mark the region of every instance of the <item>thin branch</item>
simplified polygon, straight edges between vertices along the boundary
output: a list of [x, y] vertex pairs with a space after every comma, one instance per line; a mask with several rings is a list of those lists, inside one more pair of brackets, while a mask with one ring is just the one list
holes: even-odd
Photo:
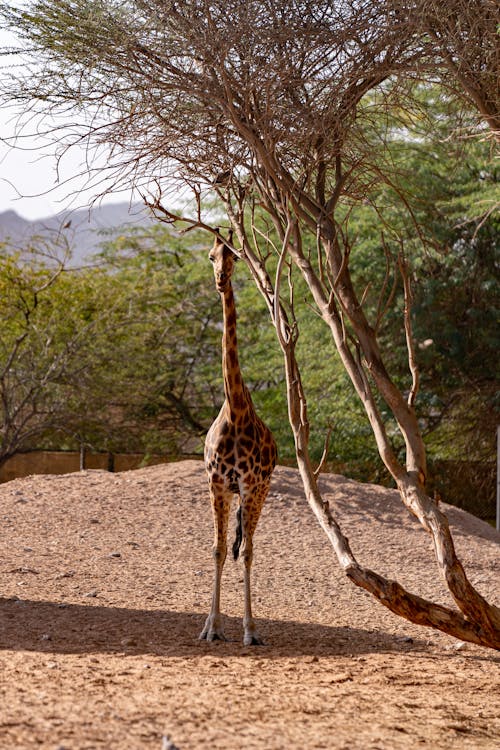
[[274, 316], [276, 331], [280, 345], [283, 349], [288, 344], [283, 333], [283, 322], [281, 314], [280, 292], [281, 278], [286, 257], [288, 250], [290, 237], [294, 227], [294, 221], [289, 218], [282, 244], [282, 249], [279, 258], [275, 278], [274, 309]]
[[374, 328], [375, 332], [378, 332], [383, 319], [387, 312], [390, 308], [395, 296], [397, 289], [397, 274], [393, 274], [393, 283], [387, 299], [384, 302], [384, 297], [388, 284], [391, 273], [391, 268], [393, 265], [393, 260], [385, 239], [384, 233], [381, 231], [381, 239], [386, 261], [386, 267], [383, 281], [377, 304], [377, 313]]
[[319, 464], [314, 472], [314, 476], [316, 480], [319, 476], [327, 459], [329, 449], [329, 445], [331, 436], [333, 430], [333, 426], [329, 426], [325, 437], [324, 446], [323, 452]]
[[409, 407], [413, 408], [418, 393], [419, 385], [419, 371], [416, 358], [415, 345], [412, 329], [411, 316], [411, 312], [412, 294], [407, 262], [405, 258], [403, 249], [398, 256], [398, 265], [403, 282], [404, 290], [404, 321], [409, 368], [412, 376], [412, 384], [407, 401]]

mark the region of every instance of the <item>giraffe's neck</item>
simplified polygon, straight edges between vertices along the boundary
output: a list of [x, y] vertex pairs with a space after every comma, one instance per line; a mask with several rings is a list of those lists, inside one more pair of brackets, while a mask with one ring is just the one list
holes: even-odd
[[246, 410], [250, 407], [247, 388], [244, 384], [240, 368], [238, 354], [236, 326], [236, 311], [233, 290], [230, 282], [222, 295], [223, 315], [222, 365], [225, 397], [232, 413], [236, 414]]

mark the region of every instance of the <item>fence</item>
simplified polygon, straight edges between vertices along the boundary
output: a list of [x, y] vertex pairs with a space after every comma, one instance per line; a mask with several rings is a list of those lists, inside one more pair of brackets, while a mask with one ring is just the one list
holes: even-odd
[[82, 468], [91, 469], [102, 469], [110, 471], [125, 471], [139, 468], [143, 466], [169, 462], [168, 457], [155, 455], [147, 457], [143, 454], [124, 454], [94, 453], [87, 451], [83, 454], [76, 451], [33, 451], [26, 453], [19, 453], [7, 460], [5, 464], [0, 468], [0, 483], [9, 481], [15, 478], [38, 474], [64, 474], [78, 471]]

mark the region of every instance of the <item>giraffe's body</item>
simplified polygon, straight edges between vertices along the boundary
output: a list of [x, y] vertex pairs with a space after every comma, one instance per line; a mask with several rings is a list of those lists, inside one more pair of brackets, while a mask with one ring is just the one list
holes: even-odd
[[224, 381], [225, 401], [206, 438], [205, 447], [205, 465], [208, 477], [214, 521], [215, 538], [214, 543], [215, 580], [211, 610], [200, 637], [208, 640], [225, 639], [220, 612], [220, 590], [222, 573], [227, 551], [228, 522], [233, 496], [239, 494], [237, 537], [233, 547], [234, 558], [238, 557], [241, 543], [245, 568], [244, 581], [245, 598], [244, 625], [244, 641], [245, 645], [261, 643], [253, 620], [251, 606], [250, 577], [253, 549], [253, 536], [269, 487], [277, 455], [276, 445], [271, 432], [255, 412], [250, 394], [243, 381], [239, 366], [236, 332], [236, 313], [231, 278], [235, 257], [227, 245], [216, 239], [209, 256], [213, 263], [217, 289], [221, 295], [223, 306], [224, 328], [222, 344], [222, 360]]

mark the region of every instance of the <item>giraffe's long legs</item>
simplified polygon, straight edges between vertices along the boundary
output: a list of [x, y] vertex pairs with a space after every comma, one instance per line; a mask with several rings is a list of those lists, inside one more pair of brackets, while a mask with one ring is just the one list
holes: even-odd
[[242, 519], [243, 551], [242, 555], [244, 563], [244, 615], [243, 620], [244, 634], [243, 645], [263, 645], [263, 641], [259, 635], [252, 613], [251, 592], [251, 570], [253, 558], [253, 535], [264, 503], [269, 489], [269, 483], [265, 483], [244, 492], [242, 502]]
[[243, 641], [244, 645], [262, 645], [263, 642], [259, 635], [252, 613], [251, 596], [251, 569], [253, 554], [253, 544], [251, 539], [248, 539], [243, 555], [244, 563], [244, 615], [243, 620], [244, 636]]
[[220, 640], [226, 640], [220, 610], [220, 598], [222, 573], [227, 551], [227, 540], [228, 520], [232, 498], [232, 494], [225, 492], [211, 484], [210, 493], [214, 522], [214, 544], [213, 548], [214, 566], [214, 579], [211, 609], [199, 638], [209, 641]]

